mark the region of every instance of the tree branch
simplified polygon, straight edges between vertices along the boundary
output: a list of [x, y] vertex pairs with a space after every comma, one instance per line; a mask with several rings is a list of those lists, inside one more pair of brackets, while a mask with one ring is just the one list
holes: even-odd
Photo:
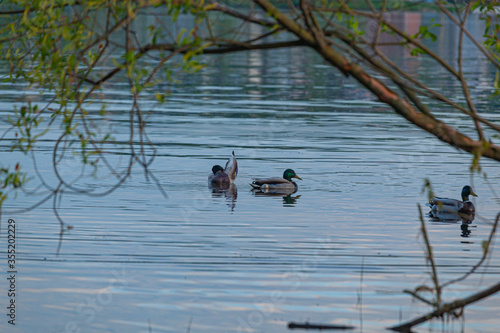
[[412, 327], [425, 322], [436, 317], [440, 317], [445, 314], [453, 311], [457, 309], [462, 309], [466, 306], [473, 303], [483, 299], [499, 291], [500, 291], [500, 283], [498, 283], [486, 289], [463, 299], [459, 299], [449, 303], [444, 304], [434, 311], [431, 312], [406, 323], [391, 327], [389, 329], [400, 332], [411, 332]]
[[451, 20], [460, 28], [463, 33], [465, 33], [474, 44], [491, 62], [494, 65], [499, 69], [500, 69], [500, 65], [486, 49], [475, 39], [465, 27], [465, 26], [461, 25], [459, 21], [456, 18], [447, 8], [442, 5], [440, 1], [436, 0], [434, 2], [450, 19]]
[[223, 13], [243, 20], [244, 21], [253, 23], [268, 27], [272, 27], [276, 24], [273, 21], [265, 19], [259, 18], [255, 16], [240, 12], [232, 8], [214, 1], [209, 2], [213, 5], [209, 9], [209, 11], [218, 11]]
[[412, 105], [400, 97], [378, 79], [370, 75], [359, 65], [351, 62], [342, 54], [329, 46], [325, 47], [320, 43], [315, 40], [314, 36], [284, 14], [275, 7], [267, 0], [254, 0], [260, 7], [273, 17], [288, 30], [293, 33], [307, 45], [313, 48], [327, 61], [346, 75], [351, 75], [375, 95], [380, 101], [389, 105], [393, 108], [395, 112], [402, 116], [412, 123], [437, 137], [442, 141], [468, 152], [473, 153], [480, 152], [482, 156], [494, 159], [500, 161], [500, 147], [492, 144], [474, 140], [459, 132], [451, 126], [427, 115], [423, 113], [416, 112]]
[[[468, 105], [471, 112], [477, 114], [478, 113], [473, 102], [471, 98], [470, 92], [465, 77], [463, 69], [463, 40], [464, 30], [461, 30], [459, 34], [458, 53], [458, 59], [459, 79]], [[480, 125], [477, 119], [473, 119], [480, 140], [485, 141], [484, 135]], [[471, 4], [469, 1], [466, 8], [463, 19], [460, 19], [460, 26], [464, 27], [467, 19]]]

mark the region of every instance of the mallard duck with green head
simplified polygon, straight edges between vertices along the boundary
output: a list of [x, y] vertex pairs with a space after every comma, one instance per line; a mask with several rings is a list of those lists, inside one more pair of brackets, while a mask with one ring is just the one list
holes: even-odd
[[475, 213], [475, 208], [473, 204], [469, 199], [470, 195], [477, 197], [477, 194], [475, 194], [471, 186], [467, 185], [468, 186], [464, 186], [461, 193], [462, 201], [455, 199], [444, 198], [438, 197], [434, 197], [430, 200], [429, 204], [431, 208], [431, 212], [444, 212], [460, 214], [469, 215]]
[[231, 156], [226, 164], [224, 169], [219, 165], [214, 165], [212, 168], [212, 173], [209, 174], [208, 179], [209, 186], [217, 188], [229, 188], [231, 184], [235, 181], [238, 171], [238, 166], [234, 151], [233, 151]]
[[298, 190], [298, 185], [292, 181], [292, 178], [296, 178], [302, 180], [292, 169], [286, 169], [283, 174], [283, 178], [279, 177], [265, 178], [255, 179], [250, 185], [254, 188], [252, 189], [260, 190], [264, 192], [287, 192], [294, 193]]

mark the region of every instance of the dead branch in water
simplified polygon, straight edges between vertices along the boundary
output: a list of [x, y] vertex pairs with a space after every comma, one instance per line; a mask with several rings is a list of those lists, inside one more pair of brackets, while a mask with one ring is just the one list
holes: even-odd
[[350, 330], [355, 328], [354, 326], [342, 325], [337, 325], [315, 324], [310, 324], [307, 322], [303, 324], [299, 323], [290, 322], [288, 325], [289, 330], [290, 329], [306, 329], [327, 330]]

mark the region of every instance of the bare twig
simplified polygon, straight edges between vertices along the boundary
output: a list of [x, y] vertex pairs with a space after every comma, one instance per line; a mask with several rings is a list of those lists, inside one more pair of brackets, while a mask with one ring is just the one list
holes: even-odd
[[494, 236], [495, 236], [499, 221], [500, 217], [500, 212], [496, 217], [491, 231], [487, 241], [484, 241], [483, 254], [478, 263], [471, 268], [467, 273], [460, 277], [446, 282], [441, 285], [441, 288], [443, 288], [461, 281], [465, 279], [476, 271], [484, 262], [487, 258], [490, 251], [490, 247], [493, 241]]
[[244, 21], [253, 23], [268, 27], [272, 27], [276, 24], [271, 20], [260, 18], [254, 15], [249, 14], [238, 11], [235, 9], [219, 3], [214, 1], [209, 1], [214, 5], [208, 10], [218, 11], [243, 20]]
[[[462, 28], [459, 34], [458, 53], [458, 59], [459, 79], [461, 83], [464, 94], [465, 97], [470, 110], [472, 113], [476, 114], [478, 113], [472, 100], [463, 69], [463, 39], [464, 31]], [[477, 119], [473, 119], [480, 141], [485, 141], [484, 135], [480, 125]], [[463, 19], [460, 17], [460, 23], [461, 27], [464, 27], [470, 10], [471, 3], [469, 2], [466, 7]]]
[[423, 215], [421, 205], [417, 204], [419, 211], [419, 218], [421, 222], [421, 232], [425, 243], [426, 249], [426, 258], [430, 265], [431, 269], [431, 278], [434, 284], [434, 288], [436, 296], [436, 305], [441, 305], [441, 291], [442, 289], [439, 283], [437, 271], [436, 266], [434, 261], [434, 257], [432, 249], [425, 225], [425, 221]]

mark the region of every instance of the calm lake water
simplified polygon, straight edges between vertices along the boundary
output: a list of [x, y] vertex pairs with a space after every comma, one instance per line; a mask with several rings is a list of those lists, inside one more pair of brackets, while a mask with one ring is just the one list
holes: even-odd
[[[306, 49], [259, 51], [206, 59], [211, 65], [197, 75], [180, 77], [181, 82], [171, 87], [169, 102], [159, 106], [146, 97], [141, 107], [155, 110], [148, 115], [148, 133], [158, 152], [151, 170], [169, 195], [167, 199], [137, 166], [130, 180], [105, 198], [65, 193], [57, 204], [60, 216], [74, 228], [64, 235], [58, 256], [59, 224], [52, 209], [52, 199], [33, 210], [18, 212], [43, 199], [47, 192], [10, 198], [2, 215], [1, 258], [2, 280], [0, 330], [4, 332], [149, 332], [259, 332], [287, 332], [288, 321], [356, 326], [355, 332], [375, 332], [430, 311], [430, 307], [413, 300], [401, 291], [431, 284], [418, 217], [417, 203], [425, 204], [424, 181], [427, 177], [439, 195], [459, 198], [462, 186], [470, 183], [479, 197], [474, 198], [478, 214], [465, 238], [460, 223], [429, 222], [427, 226], [441, 282], [456, 278], [471, 269], [482, 256], [481, 242], [489, 236], [491, 220], [500, 209], [500, 163], [482, 160], [482, 174], [470, 174], [471, 157], [439, 142], [395, 114], [349, 78], [344, 77]], [[498, 332], [500, 301], [497, 295], [466, 308], [465, 318], [422, 325], [417, 331]], [[500, 121], [499, 101], [490, 97], [494, 69], [478, 62], [475, 49], [468, 46], [465, 61], [468, 76], [473, 78], [472, 94], [482, 115], [494, 121]], [[460, 96], [460, 86], [430, 61], [396, 53], [395, 60], [423, 80], [452, 96]], [[128, 138], [127, 120], [131, 101], [125, 83], [109, 86], [102, 97], [110, 112], [109, 124], [117, 140]], [[496, 248], [492, 258], [471, 277], [446, 289], [443, 297], [449, 301], [488, 287], [500, 279], [500, 257]], [[15, 329], [7, 324], [7, 218], [17, 221], [17, 313]], [[254, 176], [281, 176], [285, 168], [293, 168], [301, 178], [298, 192], [289, 197], [253, 195], [249, 183]], [[207, 186], [207, 176], [213, 164], [224, 164], [233, 149], [240, 164], [235, 193], [213, 193]], [[54, 133], [38, 144], [36, 154], [39, 170], [51, 186], [56, 186], [51, 167]], [[1, 85], [0, 114], [4, 120], [25, 93], [22, 85]], [[23, 161], [25, 170], [34, 171], [30, 159], [10, 151], [9, 134], [1, 143], [1, 164], [10, 165]], [[445, 44], [432, 46], [444, 56], [453, 58], [457, 31], [450, 26], [446, 29]], [[84, 177], [76, 185], [101, 191], [116, 179]], [[73, 178], [79, 160], [69, 157], [60, 164], [63, 177]], [[114, 148], [110, 161], [120, 167], [126, 167], [127, 151]], [[436, 112], [456, 125], [465, 118], [441, 108]], [[477, 19], [469, 29], [479, 35], [483, 30]], [[415, 26], [414, 16], [393, 18]], [[459, 128], [472, 133], [472, 124], [461, 122]], [[34, 190], [40, 183], [35, 177], [28, 187]], [[419, 17], [428, 23], [433, 14]], [[8, 128], [4, 122], [0, 123], [2, 133]]]

